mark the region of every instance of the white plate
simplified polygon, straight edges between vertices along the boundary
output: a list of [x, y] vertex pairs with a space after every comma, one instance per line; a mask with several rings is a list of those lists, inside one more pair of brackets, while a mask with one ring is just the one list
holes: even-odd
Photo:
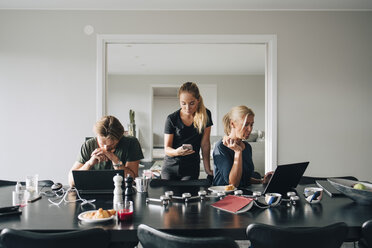
[[103, 222], [111, 220], [116, 216], [114, 215], [113, 215], [107, 218], [103, 218], [95, 219], [85, 218], [84, 215], [91, 212], [95, 212], [98, 210], [92, 210], [90, 211], [86, 211], [82, 213], [81, 212], [78, 216], [78, 219], [87, 223], [94, 223]]
[[207, 189], [215, 193], [222, 192], [228, 193], [232, 192], [236, 189], [235, 186], [233, 190], [227, 190], [226, 192], [225, 187], [226, 186], [214, 186], [210, 187]]

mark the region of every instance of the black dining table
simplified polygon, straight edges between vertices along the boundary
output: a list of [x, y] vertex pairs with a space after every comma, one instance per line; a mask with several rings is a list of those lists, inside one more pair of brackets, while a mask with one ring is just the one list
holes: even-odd
[[[77, 199], [76, 193], [68, 193], [66, 200], [72, 201], [68, 203], [63, 202], [58, 206], [51, 204], [47, 199], [55, 199], [44, 196], [39, 200], [28, 204], [22, 208], [22, 214], [18, 215], [0, 216], [0, 229], [9, 228], [45, 232], [68, 231], [96, 227], [102, 227], [110, 232], [112, 242], [137, 242], [137, 229], [140, 224], [146, 224], [160, 230], [175, 234], [189, 236], [228, 236], [236, 240], [246, 240], [245, 230], [250, 223], [261, 223], [284, 227], [317, 227], [329, 225], [338, 222], [344, 222], [349, 226], [349, 231], [345, 241], [355, 241], [359, 239], [362, 223], [372, 218], [372, 207], [358, 204], [343, 196], [332, 198], [325, 193], [320, 203], [314, 204], [307, 203], [302, 193], [305, 187], [315, 185], [300, 185], [296, 189], [301, 200], [294, 206], [287, 206], [287, 204], [281, 204], [275, 207], [264, 209], [254, 207], [248, 211], [240, 214], [235, 214], [220, 210], [211, 206], [219, 198], [208, 198], [202, 201], [196, 200], [186, 203], [182, 201], [173, 201], [166, 207], [160, 204], [146, 204], [146, 197], [159, 198], [165, 191], [172, 190], [176, 196], [186, 192], [196, 195], [199, 190], [209, 190], [204, 186], [164, 186], [150, 187], [146, 193], [136, 193], [125, 197], [134, 202], [134, 212], [132, 220], [123, 222], [114, 219], [110, 221], [98, 223], [84, 223], [78, 219], [78, 215], [83, 212], [100, 208], [107, 209], [113, 208], [113, 194], [80, 195], [85, 199], [95, 199], [95, 203], [82, 205], [81, 201], [72, 202]], [[15, 186], [2, 186], [0, 190], [0, 207], [12, 206], [12, 192]], [[263, 189], [261, 185], [253, 185], [251, 191], [259, 191]], [[49, 190], [45, 187], [42, 191]]]

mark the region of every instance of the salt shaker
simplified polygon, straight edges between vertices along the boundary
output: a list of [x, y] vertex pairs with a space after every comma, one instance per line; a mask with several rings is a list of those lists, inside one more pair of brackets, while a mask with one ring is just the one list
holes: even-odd
[[114, 183], [115, 187], [113, 193], [114, 193], [113, 206], [114, 209], [117, 210], [116, 207], [117, 209], [118, 204], [122, 204], [123, 202], [123, 194], [122, 187], [123, 177], [118, 174], [116, 174], [113, 178]]

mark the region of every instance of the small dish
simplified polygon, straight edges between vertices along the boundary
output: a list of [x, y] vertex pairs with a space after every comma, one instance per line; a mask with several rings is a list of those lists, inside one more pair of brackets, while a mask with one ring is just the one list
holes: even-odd
[[81, 213], [78, 215], [78, 219], [84, 222], [89, 223], [95, 223], [104, 222], [114, 219], [115, 215], [113, 215], [107, 218], [103, 218], [95, 219], [86, 218], [85, 215], [92, 212], [96, 212], [98, 210], [92, 210], [90, 211], [86, 211], [82, 213]]
[[214, 193], [223, 192], [228, 193], [232, 192], [236, 190], [235, 186], [234, 189], [230, 190], [225, 190], [225, 187], [227, 186], [211, 186], [213, 187], [209, 187], [208, 190], [212, 191]]

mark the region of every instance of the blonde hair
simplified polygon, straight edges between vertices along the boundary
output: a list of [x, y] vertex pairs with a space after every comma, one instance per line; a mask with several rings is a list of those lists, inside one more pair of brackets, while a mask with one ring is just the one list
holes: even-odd
[[199, 101], [199, 102], [194, 118], [194, 125], [197, 130], [201, 134], [205, 128], [209, 117], [208, 117], [206, 109], [204, 105], [202, 96], [200, 94], [198, 86], [195, 83], [191, 82], [185, 82], [180, 88], [178, 92], [178, 97], [180, 97], [180, 94], [185, 92], [189, 93], [195, 98]]
[[120, 122], [116, 117], [112, 116], [103, 116], [94, 126], [94, 130], [97, 135], [114, 140], [120, 140], [124, 133], [124, 128]]
[[231, 121], [235, 121], [243, 119], [248, 115], [249, 116], [255, 116], [254, 112], [249, 108], [246, 106], [242, 105], [240, 106], [236, 106], [231, 109], [227, 114], [225, 114], [222, 121], [224, 126], [224, 131], [226, 135], [229, 135], [231, 132], [231, 128], [230, 123]]

